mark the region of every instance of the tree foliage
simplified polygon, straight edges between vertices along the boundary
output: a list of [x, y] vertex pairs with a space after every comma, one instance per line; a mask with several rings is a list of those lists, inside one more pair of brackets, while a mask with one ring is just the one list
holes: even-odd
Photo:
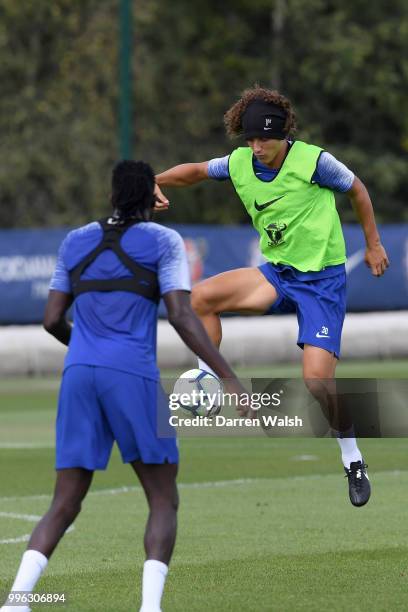
[[[298, 113], [298, 138], [323, 146], [354, 170], [369, 187], [379, 219], [387, 221], [408, 220], [407, 206], [406, 155], [408, 148], [407, 88], [408, 9], [405, 0], [345, 0], [340, 3], [333, 0], [235, 0], [196, 2], [184, 0], [142, 0], [134, 4], [133, 109], [134, 156], [151, 162], [157, 172], [177, 163], [203, 160], [229, 153], [236, 144], [228, 141], [224, 133], [222, 116], [244, 88], [255, 83], [279, 88], [293, 101]], [[110, 169], [118, 154], [118, 0], [0, 0], [0, 72], [3, 94], [0, 100], [1, 155], [0, 172], [0, 225], [4, 227], [76, 224], [104, 214], [108, 204]], [[188, 189], [167, 191], [173, 205], [165, 221], [235, 223], [249, 221], [230, 184], [210, 181]], [[345, 198], [339, 198], [344, 220], [353, 218]]]

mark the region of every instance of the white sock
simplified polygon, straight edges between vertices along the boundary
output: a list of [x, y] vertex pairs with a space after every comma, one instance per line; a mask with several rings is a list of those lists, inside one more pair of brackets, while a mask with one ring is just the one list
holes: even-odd
[[144, 564], [143, 575], [142, 605], [140, 611], [141, 612], [160, 612], [160, 605], [163, 592], [164, 586], [168, 571], [168, 566], [162, 562], [155, 560], [146, 560]]
[[355, 439], [354, 434], [354, 430], [352, 429], [347, 432], [342, 432], [334, 431], [336, 438], [341, 450], [343, 466], [349, 469], [351, 464], [353, 462], [363, 461], [361, 453], [357, 445], [356, 437]]
[[[15, 580], [11, 589], [11, 592], [24, 592], [31, 593], [46, 567], [48, 563], [48, 559], [41, 552], [34, 550], [27, 550], [23, 555]], [[30, 612], [30, 608], [27, 606], [5, 606], [0, 609], [0, 612]]]
[[198, 358], [198, 365], [199, 369], [206, 371], [213, 375], [218, 379], [219, 379], [218, 375], [209, 367], [202, 359]]

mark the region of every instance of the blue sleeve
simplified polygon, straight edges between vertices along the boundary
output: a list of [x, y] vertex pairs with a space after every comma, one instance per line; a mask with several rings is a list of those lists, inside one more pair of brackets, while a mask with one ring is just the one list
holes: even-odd
[[72, 290], [69, 273], [65, 263], [65, 255], [70, 236], [70, 233], [64, 240], [61, 245], [59, 249], [56, 265], [53, 275], [51, 280], [49, 289], [59, 291], [70, 294], [72, 293]]
[[166, 228], [166, 231], [161, 233], [159, 237], [159, 243], [160, 255], [158, 265], [158, 275], [161, 296], [173, 290], [182, 290], [191, 291], [191, 283], [189, 267], [184, 243], [180, 235], [173, 230]]
[[347, 192], [352, 186], [354, 179], [354, 175], [352, 171], [347, 168], [344, 164], [340, 162], [332, 155], [325, 151], [320, 156], [315, 173], [312, 178], [312, 182], [324, 187], [340, 192]]
[[230, 178], [229, 169], [229, 155], [221, 158], [217, 158], [211, 159], [208, 163], [208, 177], [217, 180], [225, 180]]

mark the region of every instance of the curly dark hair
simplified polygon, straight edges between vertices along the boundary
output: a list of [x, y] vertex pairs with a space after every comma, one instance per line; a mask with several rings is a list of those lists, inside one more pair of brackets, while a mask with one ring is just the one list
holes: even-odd
[[112, 194], [111, 198], [112, 204], [121, 219], [136, 218], [143, 220], [149, 220], [155, 199], [154, 194], [155, 181], [154, 172], [150, 165], [142, 161], [122, 160], [115, 165], [112, 174]]
[[227, 111], [224, 116], [224, 122], [226, 129], [228, 135], [233, 138], [241, 135], [243, 131], [242, 124], [242, 117], [249, 104], [255, 100], [261, 100], [272, 103], [284, 109], [287, 115], [285, 125], [286, 136], [288, 136], [296, 131], [296, 119], [294, 110], [290, 101], [278, 91], [264, 88], [256, 84], [253, 88], [249, 88], [243, 91], [239, 100], [232, 105]]

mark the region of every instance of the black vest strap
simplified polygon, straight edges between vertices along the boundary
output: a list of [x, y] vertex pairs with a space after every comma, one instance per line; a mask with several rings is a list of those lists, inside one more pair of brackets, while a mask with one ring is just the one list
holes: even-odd
[[[129, 227], [135, 224], [135, 220], [130, 220], [122, 224], [109, 223], [111, 218], [99, 220], [103, 230], [103, 237], [98, 246], [94, 249], [70, 271], [70, 277], [74, 298], [85, 292], [94, 291], [129, 291], [140, 295], [157, 303], [160, 299], [160, 295], [157, 274], [135, 262], [122, 248], [120, 242], [122, 237]], [[81, 280], [81, 276], [89, 266], [101, 253], [108, 249], [112, 250], [132, 274], [132, 278], [127, 278], [92, 280]]]

